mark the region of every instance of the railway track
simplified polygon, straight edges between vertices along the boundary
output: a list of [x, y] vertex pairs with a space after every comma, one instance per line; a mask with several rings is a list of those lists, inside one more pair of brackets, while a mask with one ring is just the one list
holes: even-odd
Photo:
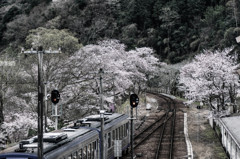
[[168, 109], [166, 117], [167, 115], [168, 117], [171, 111], [171, 116], [170, 116], [168, 121], [167, 119], [165, 123], [164, 121], [163, 127], [161, 131], [161, 136], [160, 134], [158, 145], [156, 150], [155, 159], [163, 158], [167, 158], [172, 159], [173, 153], [174, 131], [176, 115], [176, 106], [174, 100], [169, 97], [161, 95], [157, 95], [159, 96], [165, 100], [167, 101]]
[[[179, 128], [176, 128], [176, 118], [179, 118], [177, 114], [177, 109], [175, 100], [174, 100], [170, 97], [158, 94], [154, 94], [160, 99], [158, 103], [160, 104], [158, 109], [159, 109], [163, 110], [159, 114], [158, 118], [149, 116], [148, 119], [150, 119], [152, 122], [145, 125], [145, 127], [140, 130], [135, 134], [134, 141], [134, 153], [136, 154], [137, 158], [152, 159], [169, 159], [176, 158], [176, 156], [183, 156], [182, 154], [177, 151], [178, 147], [174, 146], [174, 142], [180, 142], [178, 139], [175, 139], [176, 134], [175, 133], [176, 130], [179, 130]], [[181, 139], [185, 139], [182, 135], [181, 137], [177, 136]], [[181, 140], [181, 142], [186, 142], [185, 141], [185, 140]]]

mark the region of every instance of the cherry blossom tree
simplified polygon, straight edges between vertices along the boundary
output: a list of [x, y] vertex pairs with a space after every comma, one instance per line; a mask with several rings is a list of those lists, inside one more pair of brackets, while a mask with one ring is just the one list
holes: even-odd
[[[98, 107], [99, 99], [99, 74], [98, 72], [101, 67], [104, 71], [103, 78], [103, 82], [104, 100], [108, 103], [114, 103], [114, 97], [129, 94], [129, 91], [135, 91], [135, 87], [139, 87], [141, 86], [140, 82], [143, 83], [147, 81], [146, 75], [150, 72], [156, 72], [156, 66], [158, 62], [157, 58], [153, 57], [153, 50], [149, 48], [138, 48], [134, 50], [126, 51], [124, 43], [123, 45], [117, 40], [106, 40], [98, 42], [98, 44], [85, 46], [78, 51], [72, 56], [71, 56], [66, 64], [67, 66], [64, 74], [65, 74], [68, 79], [69, 84], [67, 86], [64, 90], [67, 94], [75, 94], [81, 95], [77, 98], [82, 101], [77, 104], [74, 102], [70, 105], [75, 105], [79, 109], [84, 107], [84, 102], [86, 107]], [[74, 95], [71, 95], [71, 98], [75, 98]], [[138, 86], [135, 84], [138, 83]]]
[[[199, 101], [207, 101], [210, 105], [212, 109], [216, 109], [212, 102], [217, 102], [217, 109], [223, 108], [228, 100], [233, 104], [235, 103], [236, 96], [238, 85], [239, 87], [238, 80], [238, 76], [236, 73], [237, 64], [235, 59], [229, 55], [228, 55], [232, 48], [228, 48], [224, 50], [212, 52], [208, 50], [204, 51], [201, 55], [197, 55], [191, 63], [185, 65], [180, 71], [179, 88], [185, 93], [185, 97], [192, 100]], [[236, 110], [236, 108], [233, 109]]]
[[139, 93], [145, 89], [146, 85], [146, 81], [157, 74], [158, 72], [158, 67], [160, 64], [157, 58], [153, 56], [153, 50], [150, 48], [145, 47], [141, 48], [136, 48], [135, 50], [131, 50], [127, 52], [127, 60], [128, 64], [125, 69], [129, 69], [134, 74], [131, 76], [131, 80], [132, 80], [134, 85], [133, 86], [134, 92]]
[[[125, 97], [131, 92], [140, 93], [147, 79], [147, 74], [153, 74], [157, 72], [158, 59], [153, 56], [154, 51], [150, 48], [137, 48], [134, 50], [127, 51], [125, 45], [116, 40], [104, 40], [94, 44], [88, 45], [83, 47], [74, 53], [67, 56], [59, 55], [62, 58], [54, 57], [58, 55], [49, 56], [44, 61], [45, 79], [50, 83], [48, 90], [58, 89], [61, 94], [61, 99], [59, 104], [63, 106], [63, 118], [75, 119], [80, 116], [83, 116], [92, 112], [97, 112], [99, 108], [99, 92], [100, 88], [99, 71], [101, 67], [104, 71], [102, 83], [103, 85], [103, 96], [105, 103], [105, 108], [108, 109], [108, 103], [115, 103], [115, 99]], [[37, 77], [36, 65], [37, 63], [32, 62], [30, 67], [29, 65], [27, 69], [31, 68], [28, 72], [33, 78]], [[32, 43], [31, 36], [27, 39]]]
[[[30, 124], [37, 121], [37, 118], [34, 119], [35, 110], [32, 106], [32, 102], [36, 94], [30, 92], [30, 87], [24, 87], [30, 83], [24, 83], [31, 77], [26, 75], [26, 73], [22, 71], [22, 68], [20, 62], [12, 58], [2, 56], [3, 61], [8, 62], [4, 64], [2, 61], [0, 68], [1, 72], [0, 80], [1, 78], [0, 89], [0, 115], [1, 119], [0, 126], [0, 140], [7, 140], [11, 141], [20, 140], [18, 139], [26, 136], [30, 127], [35, 128]], [[19, 130], [20, 126], [24, 129]], [[35, 100], [33, 103], [38, 103]], [[18, 133], [18, 135], [15, 134]]]
[[[62, 119], [70, 120], [74, 120], [90, 113], [97, 113], [99, 109], [100, 99], [99, 93], [100, 88], [99, 71], [101, 67], [105, 73], [102, 74], [103, 94], [104, 105], [105, 109], [109, 109], [108, 104], [116, 102], [115, 98], [126, 97], [132, 92], [138, 91], [138, 94], [143, 89], [142, 86], [147, 80], [147, 74], [155, 74], [157, 71], [158, 59], [153, 55], [154, 51], [150, 48], [137, 48], [133, 50], [127, 51], [125, 45], [116, 40], [105, 40], [94, 44], [84, 46], [74, 53], [69, 53], [68, 55], [64, 55], [64, 51], [61, 55], [44, 56], [44, 61], [43, 65], [44, 71], [44, 76], [45, 80], [49, 81], [48, 92], [49, 93], [54, 89], [58, 89], [61, 95], [61, 99], [58, 105], [63, 107], [63, 114]], [[8, 89], [9, 93], [18, 91], [17, 94], [12, 96], [6, 103], [14, 107], [5, 109], [4, 114], [6, 119], [2, 126], [1, 133], [4, 128], [11, 141], [24, 137], [25, 137], [29, 129], [36, 129], [37, 117], [36, 111], [37, 101], [37, 58], [34, 56], [28, 56], [26, 59], [22, 60], [22, 67], [19, 67], [19, 75], [17, 79], [22, 82], [21, 87], [12, 87]], [[32, 42], [30, 37], [28, 37], [29, 42]], [[13, 132], [19, 132], [18, 136]], [[15, 126], [18, 121], [20, 122]]]

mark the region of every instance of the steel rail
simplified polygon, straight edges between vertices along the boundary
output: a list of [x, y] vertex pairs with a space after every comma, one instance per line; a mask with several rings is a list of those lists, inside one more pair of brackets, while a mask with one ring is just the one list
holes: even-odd
[[[173, 113], [171, 116], [172, 120], [171, 125], [171, 135], [170, 140], [169, 155], [169, 159], [172, 159], [173, 154], [173, 150], [174, 134], [175, 121], [176, 117], [176, 111], [175, 107], [176, 109], [175, 103], [172, 98], [162, 95], [157, 95], [160, 97], [161, 97], [167, 101], [169, 108], [169, 113], [171, 109]], [[163, 138], [166, 127], [166, 123], [165, 123], [161, 132], [160, 138], [159, 139], [158, 146], [156, 152], [155, 159], [158, 159], [160, 154], [162, 142], [163, 142]], [[171, 107], [172, 104], [174, 108]], [[167, 99], [169, 100], [166, 100]]]
[[141, 144], [147, 139], [155, 132], [165, 124], [171, 117], [171, 115], [168, 119], [166, 115], [164, 122], [163, 120], [163, 123], [162, 123], [151, 131], [151, 132], [144, 137], [137, 143], [134, 145], [134, 149], [135, 148], [137, 147]]
[[162, 120], [162, 119], [166, 114], [167, 113], [163, 114], [162, 116], [149, 126], [147, 127], [139, 133], [136, 135], [135, 135], [134, 139], [135, 139], [139, 138], [142, 134], [150, 129], [155, 125], [161, 120]]
[[[176, 110], [176, 104], [174, 100], [170, 97], [165, 95], [151, 92], [151, 94], [153, 94], [167, 102], [162, 102], [162, 104], [167, 105], [167, 112], [164, 114], [162, 116], [149, 126], [136, 135], [134, 139], [135, 140], [134, 149], [138, 147], [144, 143], [148, 138], [152, 138], [151, 137], [154, 132], [160, 131], [157, 136], [158, 139], [154, 139], [157, 140], [158, 140], [157, 147], [155, 150], [155, 156], [152, 156], [153, 158], [155, 157], [155, 159], [159, 159], [159, 157], [163, 157], [161, 153], [163, 153], [162, 149], [163, 143], [165, 143], [164, 139], [163, 141], [165, 135], [168, 135], [167, 140], [168, 148], [167, 153], [164, 153], [164, 156], [167, 155], [166, 157], [172, 159], [173, 157], [173, 150], [175, 130]], [[164, 119], [161, 124], [160, 122]], [[160, 104], [158, 107], [160, 108]]]
[[[163, 140], [163, 136], [166, 128], [166, 123], [168, 122], [165, 122], [163, 126], [163, 128], [161, 132], [161, 134], [159, 138], [158, 145], [155, 156], [155, 159], [158, 159], [160, 154], [161, 146]], [[170, 119], [170, 118], [169, 117], [169, 119]]]
[[172, 123], [171, 130], [171, 141], [170, 148], [169, 159], [172, 159], [173, 155], [173, 147], [174, 139], [175, 131], [175, 127], [176, 113], [176, 107], [175, 102], [173, 102], [173, 106], [175, 107], [173, 111], [173, 119], [171, 125]]

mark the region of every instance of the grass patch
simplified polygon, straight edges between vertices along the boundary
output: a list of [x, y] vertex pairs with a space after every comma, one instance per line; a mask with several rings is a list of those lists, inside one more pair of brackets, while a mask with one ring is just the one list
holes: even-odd
[[206, 128], [203, 132], [202, 136], [203, 136], [205, 140], [209, 141], [213, 140], [212, 141], [216, 139], [215, 133], [213, 129], [211, 128], [209, 124], [206, 124]]
[[189, 100], [187, 100], [187, 99], [179, 97], [180, 96], [175, 96], [177, 100], [180, 100], [184, 102]]
[[212, 144], [213, 150], [214, 150], [213, 154], [214, 153], [216, 158], [227, 159], [226, 153], [225, 152], [218, 138], [218, 137], [214, 131], [209, 124], [206, 124], [206, 129], [201, 132], [201, 139], [205, 142], [207, 143], [205, 144]]

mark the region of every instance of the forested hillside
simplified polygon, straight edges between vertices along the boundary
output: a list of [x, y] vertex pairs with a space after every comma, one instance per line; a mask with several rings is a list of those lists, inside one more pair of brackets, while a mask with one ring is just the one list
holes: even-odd
[[[240, 33], [239, 23], [240, 19], [240, 2], [235, 0], [174, 0], [170, 1], [164, 0], [0, 0], [0, 105], [0, 139], [5, 132], [10, 138], [11, 142], [32, 134], [32, 129], [36, 131], [38, 91], [37, 87], [38, 75], [37, 56], [24, 54], [22, 48], [27, 50], [41, 48], [45, 50], [53, 50], [61, 48], [61, 54], [44, 55], [43, 62], [43, 78], [47, 92], [45, 96], [56, 88], [61, 94], [60, 102], [63, 114], [59, 119], [62, 125], [64, 120], [75, 120], [82, 116], [97, 113], [100, 107], [100, 97], [102, 92], [103, 106], [108, 110], [113, 108], [119, 109], [132, 92], [141, 95], [150, 87], [160, 88], [167, 93], [181, 93], [177, 87], [179, 83], [179, 71], [181, 66], [191, 58], [205, 50], [224, 49], [231, 46], [230, 52], [236, 51], [240, 49], [235, 39]], [[220, 79], [220, 88], [223, 84], [225, 89], [216, 88], [211, 90], [222, 90], [219, 92], [215, 91], [214, 98], [223, 99], [228, 96], [235, 97], [237, 91], [229, 91], [237, 84], [229, 82], [222, 84]], [[51, 101], [44, 97], [48, 106], [46, 114], [48, 118], [48, 128], [50, 129], [53, 124]], [[189, 88], [190, 84], [182, 82], [187, 87], [182, 87], [182, 91], [187, 92], [194, 91], [194, 87]], [[218, 65], [222, 68], [231, 68], [229, 64], [223, 67], [220, 60], [215, 62], [211, 60], [213, 66]], [[228, 77], [229, 69], [225, 69], [218, 78]], [[102, 73], [98, 70], [105, 70], [102, 84], [100, 78]], [[230, 92], [231, 94], [223, 98], [223, 92]], [[236, 63], [237, 58], [228, 57]], [[199, 75], [205, 85], [204, 78]], [[205, 65], [207, 71], [209, 65]], [[216, 67], [212, 71], [220, 69]], [[99, 91], [102, 85], [103, 91]], [[196, 66], [191, 68], [195, 70]], [[210, 72], [209, 76], [214, 74]], [[216, 59], [205, 57], [209, 59]]]
[[142, 0], [70, 0], [59, 0], [53, 3], [51, 0], [0, 0], [0, 43], [1, 53], [8, 53], [10, 49], [15, 54], [19, 52], [21, 47], [25, 46], [25, 39], [31, 29], [42, 27], [50, 29], [68, 29], [79, 41], [82, 45], [93, 44], [102, 39], [118, 39], [130, 49], [137, 47], [152, 47], [159, 56], [160, 59], [172, 63], [177, 63], [197, 53], [203, 49], [222, 49], [236, 44], [235, 37], [239, 35], [240, 30], [239, 26], [240, 16], [240, 2], [236, 0]]

